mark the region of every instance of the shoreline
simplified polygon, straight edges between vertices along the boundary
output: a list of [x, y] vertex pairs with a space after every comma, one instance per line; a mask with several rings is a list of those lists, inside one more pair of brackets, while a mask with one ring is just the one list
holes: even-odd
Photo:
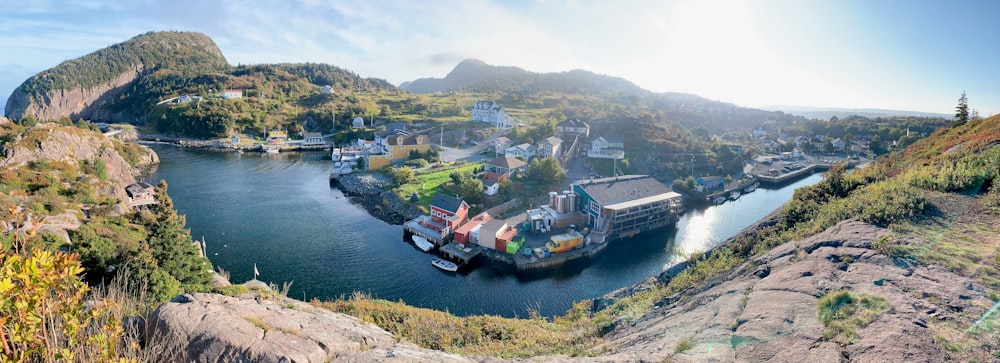
[[406, 203], [390, 190], [385, 190], [389, 182], [388, 178], [377, 174], [369, 174], [351, 173], [330, 181], [331, 186], [339, 188], [351, 202], [362, 207], [373, 217], [391, 225], [401, 225], [408, 220], [415, 218], [422, 214], [419, 209]]
[[[255, 152], [265, 152], [263, 144], [242, 145], [235, 147], [217, 139], [209, 140], [180, 137], [161, 134], [146, 134], [138, 133], [138, 142], [159, 143], [170, 144], [188, 148], [219, 152], [242, 152], [246, 151]], [[333, 147], [328, 144], [317, 145], [277, 144], [279, 151], [320, 151], [329, 150]]]

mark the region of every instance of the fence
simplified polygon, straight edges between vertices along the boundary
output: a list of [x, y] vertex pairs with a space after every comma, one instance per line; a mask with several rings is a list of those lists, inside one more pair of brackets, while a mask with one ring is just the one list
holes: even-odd
[[499, 216], [505, 213], [515, 206], [519, 204], [520, 202], [518, 198], [514, 198], [499, 205], [492, 207], [485, 211], [487, 213], [491, 216]]

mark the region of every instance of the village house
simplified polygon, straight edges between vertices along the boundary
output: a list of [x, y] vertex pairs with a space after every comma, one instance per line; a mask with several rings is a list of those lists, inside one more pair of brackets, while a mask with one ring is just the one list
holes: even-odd
[[321, 94], [326, 95], [332, 94], [333, 93], [333, 89], [332, 86], [328, 85], [325, 85], [321, 90]]
[[317, 132], [308, 132], [303, 134], [304, 139], [303, 144], [305, 146], [310, 146], [321, 145], [325, 144], [322, 134]]
[[460, 198], [454, 197], [439, 193], [435, 196], [430, 205], [431, 209], [430, 219], [432, 222], [452, 230], [456, 227], [464, 222], [468, 216], [469, 205]]
[[230, 139], [230, 145], [233, 146], [237, 146], [240, 144], [240, 140], [241, 141], [239, 136], [232, 136]]
[[696, 189], [701, 192], [707, 192], [720, 191], [724, 189], [725, 185], [725, 181], [723, 177], [717, 176], [705, 176], [696, 178]]
[[477, 101], [472, 108], [472, 121], [477, 122], [483, 122], [488, 123], [495, 127], [505, 127], [509, 126], [509, 121], [504, 109], [494, 101]]
[[499, 191], [499, 182], [493, 180], [489, 180], [483, 179], [483, 193], [490, 196], [496, 195]]
[[407, 159], [411, 151], [416, 150], [421, 153], [426, 153], [430, 148], [429, 138], [425, 135], [412, 135], [406, 131], [394, 130], [394, 133], [380, 135], [376, 132], [376, 153], [370, 154], [366, 157], [366, 164], [369, 170], [379, 169], [390, 164]]
[[535, 146], [525, 143], [511, 147], [506, 149], [506, 155], [508, 155], [516, 158], [520, 156], [526, 160], [529, 160], [535, 156]]
[[577, 119], [567, 119], [556, 124], [556, 136], [561, 138], [564, 140], [569, 140], [578, 136], [589, 137], [590, 126], [586, 123]]
[[618, 137], [597, 137], [591, 141], [590, 148], [587, 153], [587, 156], [591, 158], [614, 159], [624, 159], [624, 150], [623, 139]]
[[[527, 167], [527, 163], [513, 157], [509, 155], [502, 155], [492, 160], [485, 162], [484, 168], [487, 173], [495, 173], [504, 176], [509, 177], [517, 174], [526, 172]], [[499, 182], [503, 180], [502, 179], [495, 181]]]
[[562, 152], [561, 147], [562, 143], [562, 139], [553, 136], [544, 139], [538, 143], [536, 151], [538, 157], [543, 158], [548, 157], [552, 157], [559, 158]]
[[151, 185], [143, 181], [129, 185], [125, 188], [129, 201], [129, 205], [132, 207], [137, 207], [156, 203], [154, 194], [155, 188]]
[[506, 153], [507, 148], [513, 146], [513, 142], [509, 138], [501, 136], [494, 140], [493, 143], [495, 150], [495, 154], [502, 155]]
[[239, 99], [243, 97], [243, 90], [241, 89], [224, 89], [223, 92], [222, 97], [225, 99]]
[[599, 243], [614, 239], [632, 236], [639, 233], [666, 226], [675, 222], [682, 208], [682, 196], [648, 175], [627, 175], [623, 176], [581, 181], [571, 184], [572, 192], [577, 195], [574, 202], [577, 209], [588, 215], [588, 223], [591, 229], [590, 236], [593, 242]]
[[360, 129], [365, 127], [364, 123], [364, 119], [361, 117], [355, 117], [352, 122], [352, 129]]
[[846, 148], [846, 144], [841, 138], [837, 138], [833, 140], [832, 139], [831, 144], [832, 146], [835, 151], [843, 152]]
[[270, 130], [267, 134], [267, 144], [282, 144], [288, 137], [286, 132], [282, 130]]

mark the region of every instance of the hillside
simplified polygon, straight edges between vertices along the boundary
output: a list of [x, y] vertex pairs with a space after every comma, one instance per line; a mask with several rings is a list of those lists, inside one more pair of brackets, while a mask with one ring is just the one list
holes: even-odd
[[[768, 119], [784, 121], [790, 124], [793, 120], [804, 121], [804, 118], [787, 115], [783, 113], [747, 108], [724, 102], [709, 100], [696, 95], [670, 92], [656, 93], [641, 88], [629, 81], [618, 77], [597, 74], [583, 70], [573, 70], [565, 72], [543, 73], [532, 72], [516, 67], [490, 65], [476, 59], [468, 59], [461, 62], [443, 78], [423, 78], [401, 84], [401, 88], [414, 93], [469, 92], [491, 95], [503, 104], [524, 105], [527, 99], [536, 99], [542, 104], [563, 102], [563, 114], [569, 117], [583, 117], [594, 116], [593, 109], [615, 109], [618, 116], [624, 113], [631, 117], [649, 114], [661, 122], [676, 122], [690, 128], [701, 126], [717, 131], [733, 128], [750, 128]], [[575, 102], [566, 96], [585, 98], [585, 103]]]
[[[10, 95], [5, 107], [6, 116], [14, 119], [31, 118], [44, 121], [53, 121], [62, 119], [128, 123], [153, 126], [149, 131], [199, 138], [218, 137], [242, 133], [260, 137], [267, 129], [282, 128], [295, 132], [332, 128], [329, 110], [338, 109], [338, 121], [349, 125], [351, 117], [370, 112], [364, 107], [375, 102], [368, 99], [381, 92], [398, 93], [398, 89], [383, 80], [362, 77], [350, 71], [326, 64], [289, 64], [230, 66], [211, 38], [201, 33], [185, 32], [150, 32], [75, 59], [69, 60], [29, 78]], [[235, 89], [241, 91], [241, 98], [223, 99], [223, 89]], [[331, 86], [331, 95], [320, 95], [323, 86]], [[320, 118], [326, 115], [325, 126]], [[191, 97], [178, 101], [181, 96]]]
[[11, 94], [4, 109], [8, 117], [21, 118], [28, 113], [41, 120], [55, 120], [65, 117], [76, 119], [80, 118], [107, 121], [123, 121], [140, 116], [127, 107], [111, 107], [128, 98], [128, 94], [122, 95], [134, 81], [141, 78], [168, 74], [180, 76], [226, 71], [229, 66], [214, 42], [204, 34], [185, 32], [150, 32], [75, 59], [69, 60], [29, 78]]

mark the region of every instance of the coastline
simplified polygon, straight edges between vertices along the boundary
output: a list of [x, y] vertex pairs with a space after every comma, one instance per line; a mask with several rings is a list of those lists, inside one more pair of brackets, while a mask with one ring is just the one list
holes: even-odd
[[390, 183], [387, 177], [376, 174], [369, 174], [351, 173], [330, 181], [332, 186], [336, 186], [349, 198], [351, 202], [360, 205], [374, 217], [391, 225], [401, 225], [408, 220], [421, 216], [422, 212], [417, 208], [404, 202], [394, 192], [385, 190]]

